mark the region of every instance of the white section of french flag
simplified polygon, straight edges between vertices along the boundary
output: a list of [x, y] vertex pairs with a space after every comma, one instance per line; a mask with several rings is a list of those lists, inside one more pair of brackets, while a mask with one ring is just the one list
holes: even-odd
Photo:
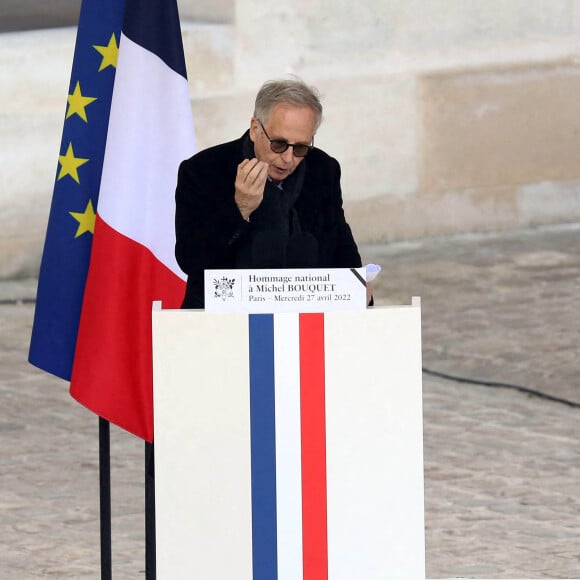
[[111, 228], [145, 247], [164, 265], [181, 278], [186, 278], [178, 266], [174, 255], [175, 241], [174, 225], [175, 213], [174, 197], [179, 163], [194, 154], [196, 146], [187, 80], [167, 66], [159, 57], [122, 35], [121, 40], [98, 207], [98, 214]]
[[276, 316], [274, 320], [275, 391], [276, 455], [276, 487], [278, 531], [278, 580], [287, 580], [303, 577], [302, 550], [302, 515], [300, 401], [300, 367], [299, 326], [298, 315]]

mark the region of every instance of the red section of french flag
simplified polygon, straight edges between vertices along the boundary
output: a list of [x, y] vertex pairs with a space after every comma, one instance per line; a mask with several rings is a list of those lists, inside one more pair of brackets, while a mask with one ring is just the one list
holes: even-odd
[[326, 580], [328, 576], [326, 449], [325, 402], [324, 318], [324, 314], [301, 314], [299, 323], [300, 343], [300, 383], [302, 455], [302, 519], [304, 580]]
[[184, 283], [146, 248], [116, 231], [97, 218], [90, 270], [85, 291], [79, 336], [71, 384], [71, 395], [93, 412], [132, 433], [149, 441], [153, 439], [151, 312], [151, 300], [163, 297], [163, 306], [169, 308], [178, 308], [183, 298]]

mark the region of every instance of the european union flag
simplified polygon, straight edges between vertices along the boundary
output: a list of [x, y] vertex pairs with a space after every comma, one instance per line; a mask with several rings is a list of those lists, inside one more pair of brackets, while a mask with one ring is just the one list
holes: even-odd
[[88, 271], [106, 141], [120, 34], [123, 22], [124, 4], [123, 0], [84, 0], [82, 4], [56, 178], [39, 278], [36, 307], [28, 361], [36, 366], [66, 380], [70, 380], [85, 286]]

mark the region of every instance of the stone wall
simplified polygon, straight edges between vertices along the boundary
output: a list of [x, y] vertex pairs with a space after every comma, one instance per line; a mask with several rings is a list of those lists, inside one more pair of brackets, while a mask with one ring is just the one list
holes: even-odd
[[[194, 116], [200, 148], [238, 136], [249, 124], [255, 91], [264, 80], [294, 72], [322, 90], [326, 116], [315, 142], [341, 161], [346, 211], [359, 241], [395, 240], [462, 232], [493, 230], [580, 220], [580, 99], [580, 0], [480, 0], [468, 3], [461, 0], [379, 0], [358, 2], [295, 0], [291, 3], [266, 3], [256, 0], [181, 0], [180, 7]], [[75, 28], [0, 33], [0, 277], [34, 274], [38, 268], [55, 172], [75, 37]], [[75, 3], [70, 0], [51, 0], [54, 20], [65, 24]], [[29, 10], [30, 28], [40, 9], [33, 1], [16, 4]]]

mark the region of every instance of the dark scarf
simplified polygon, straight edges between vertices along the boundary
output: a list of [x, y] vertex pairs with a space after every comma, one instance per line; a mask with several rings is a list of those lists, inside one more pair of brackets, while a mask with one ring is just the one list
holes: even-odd
[[[293, 173], [282, 183], [282, 188], [278, 187], [268, 179], [266, 183], [262, 203], [250, 216], [250, 233], [240, 245], [237, 253], [236, 266], [240, 268], [269, 267], [285, 267], [286, 248], [290, 237], [300, 232], [299, 220], [294, 206], [301, 192], [304, 179], [306, 160], [303, 160]], [[253, 143], [247, 134], [243, 142], [243, 157], [250, 159], [255, 156]]]

